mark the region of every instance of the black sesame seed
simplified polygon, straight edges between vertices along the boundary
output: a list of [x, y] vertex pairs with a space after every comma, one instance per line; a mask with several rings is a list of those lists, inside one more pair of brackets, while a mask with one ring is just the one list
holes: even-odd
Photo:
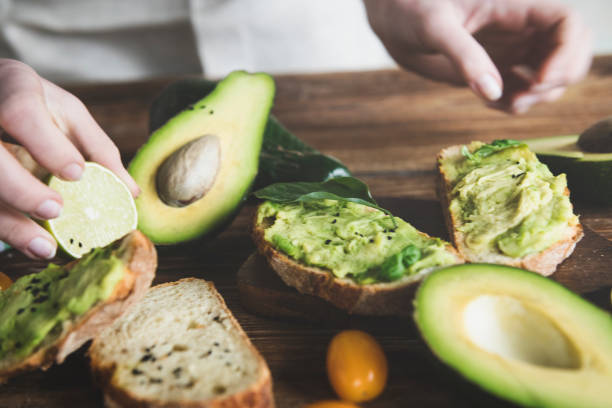
[[42, 303], [49, 299], [49, 297], [50, 296], [44, 295], [39, 297], [35, 299], [34, 298], [34, 303]]
[[210, 356], [212, 354], [212, 350], [207, 351], [209, 352], [204, 353], [199, 356], [200, 359]]
[[24, 312], [25, 310], [25, 308], [21, 308], [17, 310], [17, 313], [18, 315]]
[[79, 248], [83, 247], [83, 245], [80, 241], [78, 244]]
[[370, 243], [374, 243], [374, 239], [370, 239], [369, 241]]
[[388, 240], [392, 240], [392, 237], [391, 236], [387, 236], [387, 237]]
[[328, 238], [325, 242], [325, 245], [329, 245], [331, 242], [330, 238], [329, 240]]
[[38, 278], [33, 278], [31, 281], [31, 283], [36, 284], [40, 283], [42, 281]]
[[136, 376], [138, 375], [142, 375], [143, 373], [144, 372], [138, 369], [134, 368], [131, 372], [131, 374]]
[[218, 347], [220, 344], [217, 342], [212, 343], [214, 344], [214, 346]]
[[335, 224], [337, 221], [337, 219], [335, 219], [330, 223]]
[[74, 243], [74, 239], [72, 238], [69, 240], [70, 244], [73, 244]]
[[219, 322], [220, 320], [220, 315], [219, 317], [218, 315], [213, 318], [213, 319], [215, 322]]
[[156, 360], [155, 356], [153, 356], [153, 355], [149, 353], [144, 355], [143, 356], [140, 361], [141, 362], [145, 362], [150, 361], [155, 362]]
[[338, 212], [334, 215], [337, 217], [341, 216], [340, 215], [340, 213]]

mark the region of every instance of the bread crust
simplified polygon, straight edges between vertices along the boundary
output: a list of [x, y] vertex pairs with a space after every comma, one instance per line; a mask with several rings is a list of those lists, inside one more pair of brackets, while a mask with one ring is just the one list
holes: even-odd
[[[419, 282], [427, 275], [429, 271], [406, 277], [394, 282], [369, 284], [361, 285], [348, 278], [337, 278], [329, 271], [321, 268], [304, 265], [290, 258], [276, 249], [264, 238], [265, 226], [257, 224], [257, 216], [254, 217], [252, 235], [259, 253], [265, 257], [271, 267], [287, 285], [293, 287], [301, 293], [321, 297], [335, 306], [351, 314], [370, 315], [388, 315], [409, 316], [412, 312], [412, 300]], [[463, 259], [452, 246], [447, 245], [447, 249], [457, 257], [457, 263], [464, 263]]]
[[[97, 338], [94, 340], [88, 352], [91, 362], [91, 368], [94, 380], [104, 393], [105, 407], [132, 408], [236, 408], [242, 407], [249, 408], [275, 408], [273, 395], [271, 374], [265, 360], [254, 346], [233, 315], [212, 282], [205, 281], [219, 301], [235, 329], [238, 329], [241, 338], [245, 341], [250, 352], [255, 355], [258, 362], [258, 381], [246, 389], [235, 394], [216, 398], [206, 401], [185, 401], [166, 402], [140, 398], [115, 382], [113, 380], [116, 367], [113, 363], [105, 361], [96, 351]], [[178, 281], [165, 283], [154, 286], [151, 290], [176, 285], [182, 282], [197, 281], [202, 281], [196, 278], [185, 278]]]
[[[17, 374], [39, 368], [43, 370], [47, 369], [54, 363], [61, 364], [68, 355], [93, 338], [102, 330], [123, 314], [130, 306], [142, 298], [153, 280], [157, 264], [157, 257], [155, 248], [149, 239], [140, 232], [136, 230], [125, 236], [121, 241], [118, 254], [125, 266], [126, 272], [123, 278], [115, 287], [110, 297], [105, 301], [97, 305], [74, 321], [66, 324], [61, 335], [51, 344], [45, 345], [29, 357], [5, 369], [0, 372], [0, 383]], [[66, 267], [70, 268], [77, 264], [80, 260], [75, 260]]]
[[[520, 258], [514, 258], [500, 254], [495, 256], [475, 254], [466, 247], [463, 234], [458, 230], [461, 223], [450, 210], [451, 183], [441, 164], [441, 160], [461, 156], [462, 145], [455, 145], [441, 150], [437, 156], [437, 167], [438, 171], [436, 189], [437, 194], [442, 206], [446, 226], [452, 241], [460, 254], [469, 262], [483, 262], [503, 264], [529, 270], [545, 276], [551, 275], [562, 261], [571, 255], [577, 243], [583, 236], [583, 229], [580, 223], [568, 227], [560, 239], [544, 250], [536, 253], [530, 254]], [[569, 197], [570, 191], [566, 188], [564, 193]]]

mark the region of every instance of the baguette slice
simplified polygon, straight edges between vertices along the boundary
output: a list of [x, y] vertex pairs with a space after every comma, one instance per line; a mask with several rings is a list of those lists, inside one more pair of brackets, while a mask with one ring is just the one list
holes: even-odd
[[[157, 257], [155, 248], [148, 238], [138, 231], [134, 231], [115, 243], [119, 247], [114, 251], [116, 256], [122, 261], [125, 269], [124, 276], [115, 286], [109, 298], [97, 304], [85, 313], [71, 320], [64, 322], [59, 335], [47, 336], [36, 349], [34, 353], [23, 359], [16, 360], [9, 357], [0, 361], [0, 383], [19, 373], [39, 368], [45, 370], [55, 362], [61, 364], [68, 355], [93, 338], [103, 329], [124, 313], [130, 306], [144, 296], [154, 277], [157, 264]], [[71, 262], [67, 268], [71, 268], [84, 258]]]
[[[567, 226], [556, 242], [544, 250], [518, 258], [514, 258], [500, 253], [484, 252], [475, 252], [466, 246], [464, 234], [460, 230], [462, 223], [458, 216], [450, 212], [451, 193], [452, 189], [451, 181], [443, 165], [443, 161], [452, 162], [462, 160], [462, 145], [456, 145], [441, 150], [437, 157], [438, 178], [437, 187], [437, 192], [443, 211], [446, 225], [450, 236], [459, 253], [469, 262], [504, 264], [533, 271], [545, 276], [551, 275], [562, 261], [571, 255], [577, 242], [583, 237], [583, 229], [579, 222]], [[566, 187], [565, 195], [569, 196], [569, 191]]]
[[103, 390], [107, 407], [274, 407], [271, 376], [265, 361], [251, 343], [229, 310], [212, 283], [192, 277], [152, 287], [142, 301], [127, 314], [105, 330], [94, 340], [89, 351], [94, 379]]
[[[264, 235], [267, 227], [266, 220], [262, 223], [257, 224], [257, 214], [254, 219], [252, 235], [258, 250], [267, 260], [270, 266], [288, 286], [294, 287], [297, 291], [303, 294], [317, 296], [324, 299], [339, 308], [351, 314], [368, 315], [390, 315], [409, 316], [412, 312], [412, 300], [418, 284], [432, 270], [424, 270], [414, 275], [406, 276], [394, 282], [385, 282], [370, 284], [359, 284], [349, 278], [339, 278], [335, 276], [328, 270], [303, 264], [291, 258], [277, 249], [269, 242], [265, 240]], [[464, 263], [463, 259], [449, 243], [445, 248], [456, 257], [456, 263]], [[426, 233], [421, 233], [424, 237], [429, 237]]]

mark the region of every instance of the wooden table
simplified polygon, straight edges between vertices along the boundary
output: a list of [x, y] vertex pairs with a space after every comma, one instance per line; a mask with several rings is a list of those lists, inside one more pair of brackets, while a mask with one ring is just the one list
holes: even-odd
[[[612, 56], [597, 59], [587, 80], [571, 88], [559, 102], [536, 107], [526, 115], [511, 116], [485, 108], [470, 91], [430, 82], [401, 71], [278, 76], [274, 113], [289, 129], [315, 147], [342, 160], [357, 176], [369, 184], [380, 204], [430, 234], [446, 237], [439, 205], [434, 194], [434, 161], [436, 153], [443, 147], [476, 139], [486, 141], [502, 138], [519, 139], [579, 132], [595, 121], [612, 113], [612, 60]], [[411, 320], [351, 318], [339, 325], [321, 324], [267, 319], [250, 314], [241, 305], [235, 281], [236, 271], [254, 248], [248, 234], [248, 223], [254, 207], [252, 203], [247, 205], [229, 228], [208, 245], [197, 248], [181, 246], [159, 248], [157, 283], [192, 276], [213, 280], [239, 321], [270, 366], [273, 376], [276, 402], [279, 407], [298, 407], [304, 403], [335, 397], [326, 380], [324, 358], [328, 340], [343, 327], [354, 327], [369, 331], [381, 342], [390, 362], [389, 384], [381, 396], [363, 407], [469, 407], [489, 404], [485, 394], [473, 389], [465, 393], [454, 376], [444, 376], [418, 336]], [[104, 129], [115, 139], [127, 162], [147, 137], [148, 105], [169, 79], [113, 85], [71, 87], [71, 91], [83, 100]], [[0, 407], [102, 407], [100, 394], [91, 384], [87, 361], [83, 349], [73, 355], [61, 366], [21, 376], [0, 387]], [[584, 225], [609, 240], [612, 236], [612, 208], [577, 203], [576, 207]], [[44, 265], [13, 252], [0, 255], [0, 269], [14, 278], [40, 269]], [[563, 283], [589, 291], [584, 296], [609, 309], [609, 279], [591, 279], [586, 286], [565, 276]]]

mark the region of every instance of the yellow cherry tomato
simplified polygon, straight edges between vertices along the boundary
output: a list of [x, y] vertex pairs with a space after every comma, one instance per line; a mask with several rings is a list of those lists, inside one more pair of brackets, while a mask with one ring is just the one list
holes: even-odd
[[13, 283], [13, 281], [4, 273], [0, 272], [0, 290], [8, 289]]
[[324, 400], [326, 401], [321, 401], [309, 404], [302, 408], [359, 408], [358, 406], [350, 402], [339, 401], [331, 400]]
[[347, 330], [339, 333], [331, 340], [327, 353], [327, 371], [329, 380], [334, 390], [341, 399], [354, 402], [368, 401], [378, 396], [383, 390], [387, 380], [388, 368], [386, 356], [377, 341], [370, 334], [357, 330]]
[[1, 272], [0, 273], [0, 290], [4, 290], [10, 287], [12, 284], [13, 283], [10, 277], [9, 277], [5, 274]]

